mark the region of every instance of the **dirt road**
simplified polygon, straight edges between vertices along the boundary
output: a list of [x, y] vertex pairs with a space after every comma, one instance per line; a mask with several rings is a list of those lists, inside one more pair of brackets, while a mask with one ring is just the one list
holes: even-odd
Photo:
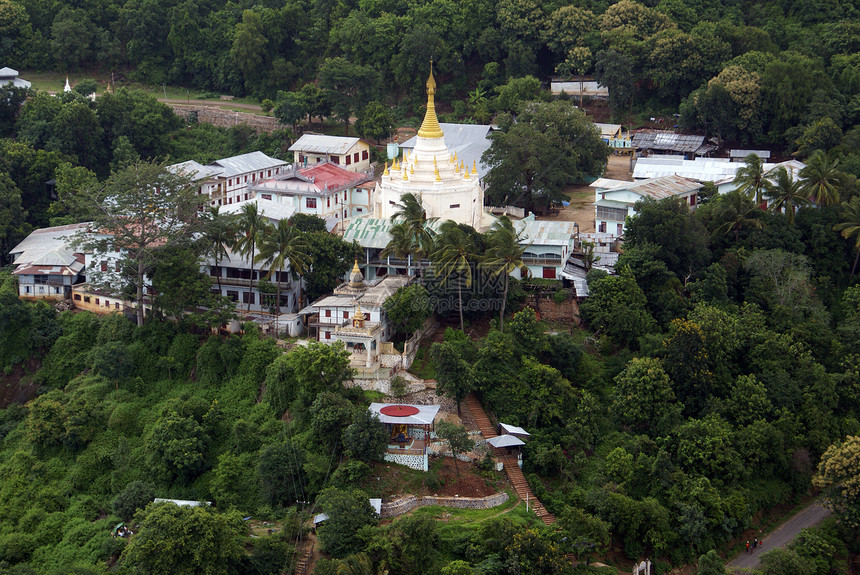
[[785, 546], [793, 540], [803, 528], [813, 527], [829, 515], [830, 511], [817, 503], [813, 503], [791, 517], [771, 533], [764, 537], [763, 544], [756, 549], [749, 552], [744, 552], [726, 565], [727, 569], [730, 573], [742, 573], [744, 569], [753, 569], [759, 567], [761, 555], [772, 549]]

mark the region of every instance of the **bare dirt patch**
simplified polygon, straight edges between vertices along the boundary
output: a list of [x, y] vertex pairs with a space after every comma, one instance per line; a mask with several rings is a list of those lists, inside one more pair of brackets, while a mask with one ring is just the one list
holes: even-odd
[[0, 409], [4, 409], [13, 404], [25, 404], [36, 396], [39, 385], [32, 382], [33, 374], [37, 371], [40, 366], [40, 361], [32, 359], [23, 364], [17, 364], [10, 374], [0, 374]]
[[[571, 203], [555, 213], [544, 216], [540, 219], [577, 222], [582, 233], [594, 232], [594, 189], [585, 184], [568, 185], [563, 192], [569, 197]], [[630, 169], [630, 157], [610, 155], [604, 178], [632, 181], [632, 173]]]
[[[453, 457], [431, 457], [431, 472], [427, 474], [394, 464], [386, 463], [373, 464], [371, 476], [363, 483], [365, 488], [373, 497], [382, 497], [386, 502], [407, 495], [414, 495], [418, 496], [431, 495], [453, 497], [483, 497], [497, 493], [508, 484], [500, 473], [480, 474], [474, 464], [458, 461], [459, 477], [455, 468]], [[439, 486], [432, 490], [427, 487], [425, 479], [431, 476], [438, 477]]]

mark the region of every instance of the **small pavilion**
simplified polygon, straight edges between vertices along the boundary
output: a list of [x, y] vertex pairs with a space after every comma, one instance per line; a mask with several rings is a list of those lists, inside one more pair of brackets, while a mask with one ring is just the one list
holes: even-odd
[[380, 422], [384, 424], [389, 435], [388, 445], [384, 458], [385, 460], [428, 472], [427, 445], [429, 441], [440, 406], [434, 405], [394, 404], [371, 403], [369, 410], [379, 418]]

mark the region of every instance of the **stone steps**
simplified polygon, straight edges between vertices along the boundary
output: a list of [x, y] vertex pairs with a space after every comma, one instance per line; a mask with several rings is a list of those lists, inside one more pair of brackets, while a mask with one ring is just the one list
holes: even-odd
[[[516, 459], [507, 455], [503, 450], [494, 449], [498, 459], [502, 462], [509, 480], [512, 485], [517, 496], [524, 501], [528, 501], [529, 507], [547, 526], [556, 522], [555, 516], [548, 512], [542, 504], [534, 495], [522, 471], [519, 467]], [[475, 393], [469, 393], [466, 398], [465, 402], [485, 440], [498, 435], [482, 407]]]

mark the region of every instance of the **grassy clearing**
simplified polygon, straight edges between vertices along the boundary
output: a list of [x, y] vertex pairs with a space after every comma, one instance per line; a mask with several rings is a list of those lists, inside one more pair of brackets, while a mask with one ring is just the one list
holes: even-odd
[[426, 342], [421, 345], [416, 353], [415, 359], [408, 372], [416, 376], [425, 379], [436, 379], [435, 365], [431, 358], [430, 351], [431, 342]]
[[[190, 88], [168, 85], [160, 86], [134, 82], [121, 82], [119, 86], [141, 91], [152, 94], [159, 98], [178, 99], [178, 100], [222, 102], [221, 95]], [[62, 91], [65, 84], [66, 75], [58, 72], [44, 72], [22, 71], [20, 74], [22, 78], [31, 82], [34, 89], [46, 91]], [[99, 84], [96, 94], [103, 94], [111, 77], [109, 73], [76, 72], [68, 74], [69, 82], [73, 86], [78, 82], [85, 79], [95, 79]], [[235, 98], [229, 101], [233, 103], [256, 105], [260, 103], [254, 98]], [[236, 108], [236, 111], [248, 112], [248, 109]]]

